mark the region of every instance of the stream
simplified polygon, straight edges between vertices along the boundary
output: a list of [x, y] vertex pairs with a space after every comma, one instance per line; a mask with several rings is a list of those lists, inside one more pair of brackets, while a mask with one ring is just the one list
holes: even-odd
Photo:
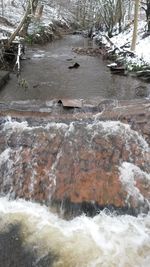
[[[72, 52], [72, 47], [85, 47], [95, 45], [90, 41], [80, 36], [66, 36], [65, 38], [41, 47], [37, 46], [29, 47], [27, 53], [27, 59], [23, 63], [21, 76], [18, 80], [12, 73], [10, 81], [0, 92], [1, 109], [4, 101], [7, 107], [16, 107], [16, 113], [8, 114], [2, 113], [0, 119], [0, 267], [150, 267], [150, 217], [149, 206], [150, 168], [149, 164], [150, 156], [150, 146], [143, 136], [129, 125], [118, 120], [110, 121], [101, 118], [102, 110], [95, 110], [86, 116], [86, 112], [73, 109], [63, 109], [55, 99], [67, 98], [88, 99], [104, 99], [125, 100], [137, 98], [136, 93], [136, 87], [143, 86], [149, 91], [149, 86], [132, 77], [118, 76], [112, 76], [101, 57], [80, 56]], [[72, 216], [64, 217], [64, 202], [66, 195], [70, 200], [70, 207], [75, 209]], [[96, 209], [90, 218], [88, 207], [103, 207], [102, 209]], [[76, 62], [81, 66], [77, 69], [67, 69]], [[53, 197], [60, 204], [58, 209], [52, 205]], [[45, 109], [40, 106], [42, 102], [48, 105], [46, 109], [49, 116], [45, 116]], [[32, 103], [39, 108], [39, 112], [32, 113]], [[86, 211], [81, 208], [84, 201], [92, 206], [86, 206]], [[24, 113], [27, 109], [29, 100], [31, 109], [29, 113]], [[109, 209], [109, 204], [118, 207], [118, 209]], [[126, 213], [134, 209], [138, 211], [133, 216], [132, 212]]]
[[[34, 100], [32, 99], [48, 100], [56, 98], [86, 99], [95, 98], [124, 99], [133, 99], [137, 98], [136, 92], [137, 88], [142, 87], [150, 92], [149, 85], [131, 77], [112, 75], [106, 66], [108, 62], [103, 61], [101, 57], [94, 57], [83, 55], [78, 55], [72, 51], [72, 47], [92, 47], [96, 45], [90, 40], [79, 35], [68, 35], [62, 39], [41, 47], [37, 46], [28, 47], [26, 57], [28, 59], [23, 62], [21, 76], [19, 80], [17, 79], [16, 75], [12, 75], [10, 81], [0, 93], [0, 97], [1, 101]], [[81, 66], [77, 69], [68, 69], [68, 67], [73, 65], [76, 61]]]

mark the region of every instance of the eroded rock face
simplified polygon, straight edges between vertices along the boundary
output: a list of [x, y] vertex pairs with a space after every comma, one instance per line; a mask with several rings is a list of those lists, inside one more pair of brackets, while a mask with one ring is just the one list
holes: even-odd
[[37, 126], [29, 126], [27, 122], [20, 122], [8, 120], [2, 122], [0, 136], [0, 190], [2, 194], [9, 194], [13, 197], [19, 197], [47, 203], [61, 203], [66, 201], [74, 205], [81, 205], [81, 203], [88, 203], [95, 204], [99, 207], [112, 206], [120, 208], [124, 208], [129, 206], [132, 208], [148, 208], [148, 201], [150, 198], [150, 152], [148, 144], [145, 141], [136, 131], [131, 130], [129, 125], [114, 121], [103, 122], [99, 121], [88, 122], [82, 121], [77, 121], [65, 123], [59, 123], [51, 122]]

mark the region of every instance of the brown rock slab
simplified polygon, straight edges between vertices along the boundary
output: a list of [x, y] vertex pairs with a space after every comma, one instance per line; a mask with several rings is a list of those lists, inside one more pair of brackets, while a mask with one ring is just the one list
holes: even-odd
[[[84, 211], [88, 214], [96, 213], [98, 209], [110, 206], [126, 212], [128, 209], [138, 211], [142, 210], [147, 211], [147, 204], [150, 199], [150, 179], [148, 178], [150, 174], [150, 132], [149, 128], [150, 110], [150, 102], [147, 100], [137, 101], [119, 101], [116, 106], [103, 100], [101, 104], [105, 105], [105, 110], [99, 113], [94, 113], [89, 103], [89, 111], [85, 113], [84, 108], [84, 102], [82, 108], [74, 114], [68, 109], [66, 113], [62, 106], [58, 105], [58, 111], [53, 114], [39, 111], [43, 107], [40, 103], [34, 105], [34, 111], [30, 108], [30, 112], [25, 106], [23, 111], [17, 104], [11, 106], [11, 110], [5, 105], [0, 105], [1, 112], [0, 121], [0, 192], [6, 194], [8, 193], [13, 196], [37, 201], [43, 203], [63, 206], [66, 211], [75, 213]], [[6, 119], [6, 115], [12, 115], [12, 121]], [[126, 176], [124, 181], [122, 177], [122, 172]], [[130, 180], [131, 184], [126, 183]], [[87, 109], [88, 103], [85, 104]]]
[[[32, 118], [32, 123], [28, 118], [28, 124], [16, 119], [12, 121], [3, 120], [1, 124], [1, 129], [3, 133], [0, 137], [0, 192], [14, 196], [46, 203], [60, 204], [65, 201], [70, 204], [70, 212], [73, 206], [77, 207], [85, 203], [91, 203], [98, 208], [103, 208], [111, 205], [118, 209], [141, 209], [150, 198], [150, 185], [148, 177], [150, 170], [150, 152], [144, 140], [137, 132], [133, 130], [125, 124], [115, 121], [110, 122], [98, 121], [92, 121], [56, 122], [48, 120], [38, 123]], [[128, 172], [128, 170], [124, 170], [124, 161], [129, 167], [129, 175], [131, 175], [131, 185], [134, 191], [139, 193], [137, 195], [133, 195], [125, 181], [121, 181], [121, 170]]]

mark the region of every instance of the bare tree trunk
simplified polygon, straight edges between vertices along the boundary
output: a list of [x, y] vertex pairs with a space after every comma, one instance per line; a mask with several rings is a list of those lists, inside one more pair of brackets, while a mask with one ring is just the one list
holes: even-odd
[[12, 34], [10, 37], [10, 39], [8, 41], [8, 46], [11, 44], [21, 29], [25, 22], [27, 17], [28, 17], [28, 15], [30, 12], [30, 7], [31, 9], [30, 2], [29, 0], [28, 3], [26, 11], [22, 19], [17, 28]]
[[130, 21], [131, 20], [131, 16], [132, 6], [131, 0], [130, 0], [128, 4], [128, 20]]
[[134, 15], [134, 25], [133, 34], [131, 47], [131, 51], [135, 51], [137, 38], [138, 23], [138, 16], [139, 12], [140, 0], [135, 0], [135, 4]]
[[40, 18], [41, 18], [43, 13], [44, 5], [40, 4], [42, 5], [39, 5], [36, 9], [34, 16], [36, 20], [40, 20]]
[[148, 26], [148, 32], [150, 32], [150, 0], [147, 1], [146, 15]]
[[8, 41], [8, 46], [10, 45], [22, 28], [22, 30], [26, 35], [28, 27], [31, 21], [31, 17], [28, 17], [29, 14], [35, 15], [36, 9], [38, 4], [38, 0], [28, 0], [27, 7], [24, 15], [16, 30], [14, 31], [10, 37], [10, 39]]
[[119, 27], [119, 34], [122, 30], [122, 23], [123, 17], [122, 6], [122, 2], [119, 0], [116, 2], [115, 15], [115, 24], [118, 23]]
[[2, 13], [2, 16], [4, 16], [4, 0], [1, 0]]

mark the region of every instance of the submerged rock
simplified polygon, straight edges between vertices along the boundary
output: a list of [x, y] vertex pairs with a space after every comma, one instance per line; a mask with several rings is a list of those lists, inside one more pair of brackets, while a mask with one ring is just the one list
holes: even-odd
[[140, 97], [147, 97], [148, 96], [148, 92], [146, 86], [141, 86], [143, 85], [136, 87], [135, 90], [136, 95]]
[[75, 63], [72, 65], [68, 67], [68, 69], [72, 69], [75, 68], [76, 69], [80, 67], [80, 64], [76, 62], [77, 63]]

